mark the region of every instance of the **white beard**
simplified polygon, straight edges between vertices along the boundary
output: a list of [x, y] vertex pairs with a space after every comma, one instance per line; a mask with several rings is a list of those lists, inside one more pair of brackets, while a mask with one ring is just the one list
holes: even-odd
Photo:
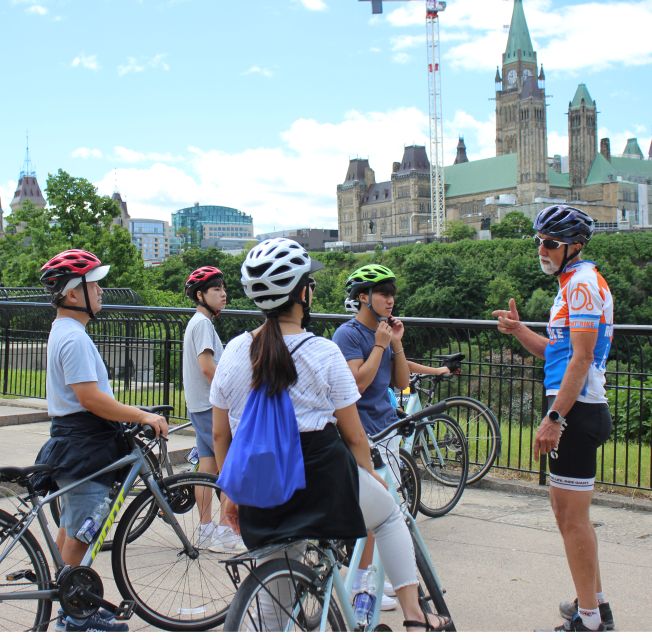
[[544, 261], [540, 256], [539, 258], [540, 266], [543, 272], [547, 275], [555, 275], [559, 267], [551, 261], [547, 260]]

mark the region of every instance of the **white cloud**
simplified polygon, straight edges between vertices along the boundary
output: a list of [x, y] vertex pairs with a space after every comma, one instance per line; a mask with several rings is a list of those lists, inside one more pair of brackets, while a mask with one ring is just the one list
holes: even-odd
[[[189, 148], [187, 160], [174, 166], [167, 162], [155, 162], [148, 168], [119, 168], [119, 191], [127, 197], [130, 214], [135, 217], [149, 217], [169, 220], [171, 212], [196, 202], [231, 206], [253, 215], [256, 232], [271, 230], [280, 223], [287, 228], [304, 225], [331, 227], [337, 226], [336, 185], [344, 180], [349, 158], [360, 157], [369, 159], [379, 181], [389, 180], [393, 162], [401, 160], [404, 144], [427, 144], [428, 117], [416, 108], [404, 108], [388, 112], [363, 113], [351, 110], [340, 122], [320, 122], [310, 119], [297, 119], [281, 136], [282, 144], [276, 147], [250, 148], [237, 153], [227, 153], [219, 149]], [[112, 193], [116, 177], [111, 170], [97, 183], [101, 193]], [[119, 151], [132, 161], [145, 161], [151, 153]]]
[[71, 158], [92, 159], [99, 159], [103, 158], [103, 154], [101, 150], [96, 148], [80, 147], [75, 149], [71, 153]]
[[[525, 7], [526, 18], [538, 59], [548, 70], [559, 70], [573, 73], [583, 69], [603, 70], [615, 66], [631, 66], [652, 64], [652, 39], [649, 34], [652, 21], [652, 0], [626, 0], [608, 6], [595, 0], [563, 5], [558, 1], [553, 4], [552, 0], [529, 0]], [[445, 11], [439, 14], [441, 42], [460, 40], [461, 44], [448, 48], [444, 57], [455, 67], [466, 69], [492, 69], [504, 50], [506, 41], [506, 28], [511, 20], [512, 3], [501, 0], [467, 0], [460, 2], [450, 3]], [[424, 27], [425, 19], [423, 6], [415, 2], [387, 12], [386, 21], [396, 28]]]
[[80, 67], [86, 69], [93, 71], [98, 71], [100, 68], [96, 55], [86, 55], [83, 53], [81, 53], [72, 60], [71, 65], [74, 68]]
[[273, 76], [273, 72], [270, 68], [261, 67], [257, 65], [251, 65], [247, 70], [242, 73], [242, 75], [260, 75], [268, 78]]
[[34, 4], [26, 8], [26, 12], [32, 14], [40, 16], [44, 16], [48, 14], [48, 9], [42, 5]]
[[4, 224], [6, 224], [7, 218], [11, 211], [9, 204], [13, 198], [17, 184], [17, 179], [14, 181], [8, 181], [4, 184], [0, 184], [0, 207], [3, 211], [3, 218]]
[[118, 145], [113, 148], [113, 159], [118, 162], [123, 162], [131, 164], [146, 162], [176, 163], [184, 160], [183, 156], [176, 156], [169, 153], [147, 152], [142, 152], [134, 150]]
[[323, 0], [298, 0], [301, 5], [306, 9], [312, 11], [324, 11], [328, 9], [326, 2]]
[[123, 76], [132, 73], [141, 73], [148, 70], [160, 70], [166, 72], [170, 70], [169, 63], [165, 62], [166, 54], [159, 53], [150, 58], [144, 58], [140, 59], [133, 57], [128, 57], [126, 64], [120, 65], [117, 67], [118, 75]]
[[412, 49], [416, 47], [422, 47], [425, 43], [425, 36], [409, 35], [400, 35], [402, 36], [392, 37], [390, 41], [392, 51], [401, 51], [407, 49]]
[[401, 51], [402, 52], [395, 53], [392, 57], [392, 61], [398, 64], [406, 64], [410, 62], [412, 58], [408, 53]]
[[463, 110], [456, 110], [451, 120], [444, 118], [444, 165], [452, 164], [455, 158], [459, 135], [463, 137], [467, 148], [467, 158], [471, 161], [495, 156], [495, 137], [496, 131], [495, 114], [491, 114], [487, 120], [479, 120]]

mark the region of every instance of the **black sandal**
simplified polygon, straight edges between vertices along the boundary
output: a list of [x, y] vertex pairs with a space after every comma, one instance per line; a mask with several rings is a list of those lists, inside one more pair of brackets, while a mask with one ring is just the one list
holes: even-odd
[[[439, 632], [446, 631], [452, 621], [449, 617], [434, 613], [426, 615], [425, 621], [411, 620], [404, 620], [403, 625], [406, 629], [413, 628], [420, 628], [427, 632]], [[432, 615], [436, 617], [439, 624], [437, 627], [433, 627], [427, 615]]]

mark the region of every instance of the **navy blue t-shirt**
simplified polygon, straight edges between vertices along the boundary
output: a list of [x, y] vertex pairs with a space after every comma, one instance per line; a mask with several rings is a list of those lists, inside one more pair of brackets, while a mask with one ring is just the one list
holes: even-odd
[[[366, 432], [372, 436], [399, 419], [390, 402], [387, 390], [391, 383], [393, 353], [390, 346], [383, 353], [381, 363], [373, 381], [363, 393], [357, 404], [359, 414]], [[336, 329], [332, 339], [339, 347], [347, 361], [360, 359], [366, 361], [369, 357], [375, 343], [375, 332], [353, 318]]]

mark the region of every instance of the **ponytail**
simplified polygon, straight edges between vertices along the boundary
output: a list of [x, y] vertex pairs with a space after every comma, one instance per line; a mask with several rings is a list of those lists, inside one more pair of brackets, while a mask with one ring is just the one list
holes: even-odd
[[294, 384], [298, 378], [293, 359], [286, 345], [281, 331], [277, 313], [268, 314], [266, 321], [259, 332], [254, 337], [250, 349], [250, 356], [252, 367], [252, 388], [257, 389], [266, 384], [269, 396], [279, 393]]

